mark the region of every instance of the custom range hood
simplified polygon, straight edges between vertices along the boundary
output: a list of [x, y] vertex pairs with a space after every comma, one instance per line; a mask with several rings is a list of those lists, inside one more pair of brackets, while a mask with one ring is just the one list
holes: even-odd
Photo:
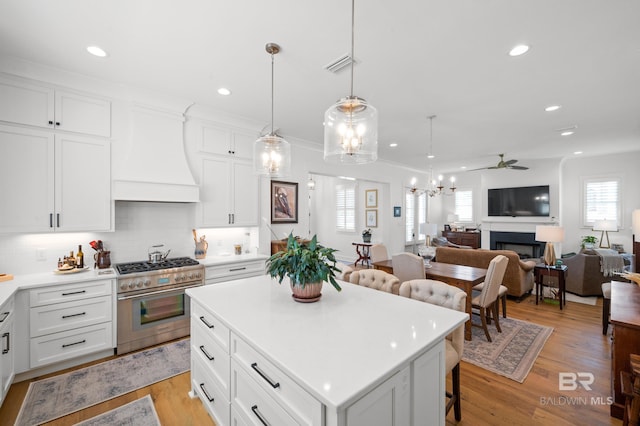
[[184, 140], [184, 114], [159, 108], [134, 103], [130, 109], [129, 126], [129, 136], [125, 137], [118, 154], [114, 154], [114, 177], [112, 191], [114, 200], [169, 202], [199, 202], [199, 188], [195, 182], [186, 158]]

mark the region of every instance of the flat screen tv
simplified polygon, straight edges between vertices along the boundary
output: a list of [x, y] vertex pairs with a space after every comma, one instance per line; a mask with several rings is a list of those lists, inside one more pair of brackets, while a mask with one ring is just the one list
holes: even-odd
[[550, 212], [549, 199], [549, 185], [536, 186], [488, 189], [488, 216], [530, 217], [534, 217], [539, 216], [548, 217]]

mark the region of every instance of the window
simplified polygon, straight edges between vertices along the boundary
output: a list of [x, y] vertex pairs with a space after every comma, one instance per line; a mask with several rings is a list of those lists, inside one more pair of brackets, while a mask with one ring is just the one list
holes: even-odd
[[596, 220], [605, 219], [616, 220], [619, 226], [621, 225], [620, 214], [621, 210], [620, 201], [620, 178], [605, 178], [585, 179], [583, 183], [583, 226], [591, 228]]
[[405, 215], [406, 220], [405, 225], [405, 243], [411, 244], [419, 240], [424, 240], [425, 238], [424, 234], [420, 234], [417, 232], [420, 228], [420, 224], [425, 223], [427, 214], [427, 193], [418, 194], [410, 192], [407, 192], [405, 198]]
[[456, 190], [455, 195], [455, 208], [454, 212], [458, 217], [458, 221], [464, 223], [474, 223], [473, 210], [473, 194], [471, 190]]
[[336, 229], [340, 231], [355, 232], [355, 216], [356, 212], [355, 201], [355, 183], [341, 183], [336, 186]]

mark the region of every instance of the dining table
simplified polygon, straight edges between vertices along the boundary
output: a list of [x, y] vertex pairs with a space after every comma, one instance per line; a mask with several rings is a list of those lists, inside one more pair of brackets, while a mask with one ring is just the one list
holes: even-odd
[[[472, 295], [473, 287], [478, 284], [483, 282], [487, 273], [487, 269], [440, 262], [430, 262], [429, 266], [425, 265], [425, 274], [427, 279], [437, 280], [464, 290], [467, 294], [465, 311], [469, 314], [469, 320], [465, 322], [465, 340], [472, 341], [471, 325], [472, 303]], [[381, 261], [373, 262], [372, 266], [377, 269], [393, 274], [393, 264], [391, 259]]]

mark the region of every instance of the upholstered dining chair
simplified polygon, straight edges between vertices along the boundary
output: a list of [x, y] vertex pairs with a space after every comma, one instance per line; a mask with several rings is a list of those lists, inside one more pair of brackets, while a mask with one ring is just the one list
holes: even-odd
[[480, 325], [472, 323], [472, 326], [481, 326], [488, 341], [492, 342], [487, 323], [487, 315], [493, 313], [492, 317], [495, 321], [497, 331], [501, 333], [501, 329], [499, 324], [498, 305], [498, 297], [500, 288], [508, 263], [508, 258], [503, 255], [498, 255], [490, 261], [482, 290], [472, 298], [472, 308], [478, 309], [480, 315], [481, 321]]
[[411, 253], [404, 252], [392, 256], [393, 273], [400, 281], [400, 283], [411, 280], [418, 279], [426, 279], [424, 261], [421, 257]]
[[[465, 312], [467, 293], [463, 290], [439, 281], [427, 279], [405, 281], [401, 284], [399, 292], [400, 296], [408, 297], [417, 300], [436, 305]], [[464, 337], [464, 324], [457, 328], [445, 338], [445, 363], [446, 371], [452, 373], [452, 393], [446, 392], [446, 395], [449, 399], [446, 406], [446, 413], [448, 413], [453, 405], [456, 422], [461, 420], [460, 364], [463, 355]]]
[[398, 295], [399, 293], [400, 282], [398, 278], [393, 275], [381, 270], [371, 269], [361, 269], [352, 272], [350, 275], [350, 282], [362, 286]]
[[[508, 288], [505, 286], [501, 284], [499, 287], [498, 297], [501, 301], [502, 310], [502, 314], [503, 318], [507, 318], [507, 312], [506, 314], [507, 305], [506, 300], [507, 302], [507, 296]], [[481, 292], [485, 284], [485, 282], [483, 282], [473, 287], [473, 290]]]
[[388, 260], [389, 258], [388, 252], [386, 248], [383, 244], [375, 244], [370, 247], [370, 259], [371, 263], [381, 261]]
[[340, 272], [336, 272], [336, 277], [337, 279], [349, 282], [351, 273], [355, 270], [355, 269], [348, 265], [344, 263], [336, 262], [335, 266], [339, 271]]

